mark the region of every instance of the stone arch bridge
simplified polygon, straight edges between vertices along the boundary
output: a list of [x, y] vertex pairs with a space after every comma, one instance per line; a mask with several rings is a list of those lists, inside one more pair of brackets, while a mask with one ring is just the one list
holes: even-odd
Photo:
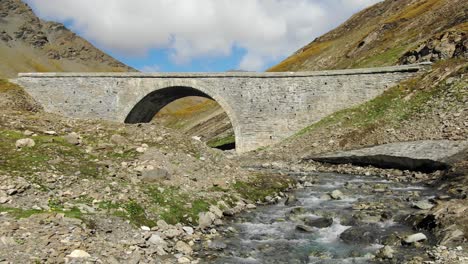
[[237, 152], [245, 152], [276, 143], [292, 135], [307, 126], [334, 112], [372, 99], [388, 88], [424, 69], [428, 65], [401, 66], [361, 69], [308, 72], [261, 73], [241, 72], [213, 73], [33, 73], [22, 73], [13, 81], [20, 85], [48, 111], [70, 117], [79, 118], [102, 119], [120, 122], [133, 123], [149, 122], [158, 111], [170, 102], [186, 96], [200, 96], [210, 98], [218, 102], [228, 115], [235, 131], [236, 146]]

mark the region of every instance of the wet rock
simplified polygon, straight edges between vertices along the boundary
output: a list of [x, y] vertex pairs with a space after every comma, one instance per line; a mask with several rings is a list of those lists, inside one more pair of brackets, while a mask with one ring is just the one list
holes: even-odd
[[427, 240], [427, 236], [422, 233], [418, 233], [407, 236], [403, 240], [403, 242], [407, 244], [413, 244], [413, 243], [422, 241]]
[[434, 206], [434, 204], [433, 204], [428, 201], [417, 201], [412, 204], [413, 207], [423, 210], [429, 210], [433, 208]]
[[303, 232], [314, 232], [314, 229], [311, 227], [306, 225], [300, 224], [298, 225], [296, 225], [296, 229]]
[[369, 226], [364, 226], [352, 227], [344, 231], [340, 236], [341, 239], [345, 242], [351, 244], [375, 244], [379, 242], [381, 234], [380, 235], [380, 230], [374, 226], [367, 225]]
[[30, 148], [35, 146], [35, 141], [33, 139], [27, 138], [23, 138], [25, 139], [21, 139], [17, 140], [15, 144], [16, 148]]
[[85, 251], [81, 250], [74, 250], [66, 257], [75, 258], [90, 258], [91, 256], [90, 254]]
[[248, 209], [256, 209], [256, 205], [252, 204], [247, 204], [246, 207]]
[[345, 198], [344, 194], [339, 190], [335, 190], [333, 191], [329, 194], [332, 199], [337, 200], [341, 200]]
[[304, 219], [303, 220], [304, 224], [311, 227], [321, 228], [325, 228], [330, 227], [333, 223], [333, 219], [331, 218], [322, 218], [314, 219], [310, 218], [306, 218]]
[[208, 244], [208, 248], [211, 249], [220, 251], [225, 249], [227, 246], [226, 244], [221, 241], [215, 240], [214, 241], [210, 241]]
[[286, 199], [284, 204], [287, 206], [294, 205], [295, 205], [299, 202], [296, 196], [292, 194], [289, 194]]
[[227, 209], [223, 211], [223, 215], [226, 216], [231, 217], [235, 215], [235, 211], [233, 209], [229, 208], [230, 209]]
[[392, 247], [388, 246], [384, 246], [383, 248], [378, 251], [377, 256], [378, 258], [385, 259], [392, 259], [394, 255], [394, 251], [395, 252]]

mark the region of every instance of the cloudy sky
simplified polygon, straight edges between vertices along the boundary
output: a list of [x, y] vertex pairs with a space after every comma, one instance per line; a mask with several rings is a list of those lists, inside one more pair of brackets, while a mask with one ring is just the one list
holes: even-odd
[[340, 24], [356, 12], [381, 0], [59, 0], [26, 0], [41, 18], [61, 22], [100, 48], [127, 64], [143, 71], [223, 71], [235, 69], [262, 71], [277, 63], [315, 38]]

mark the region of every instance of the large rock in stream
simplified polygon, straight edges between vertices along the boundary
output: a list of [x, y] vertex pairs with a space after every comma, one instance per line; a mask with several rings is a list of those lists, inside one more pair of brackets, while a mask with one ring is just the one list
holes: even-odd
[[468, 140], [462, 141], [438, 140], [427, 140], [423, 141], [403, 142], [386, 144], [377, 146], [353, 150], [330, 153], [319, 156], [306, 158], [305, 160], [311, 160], [334, 164], [352, 164], [362, 166], [373, 166], [381, 168], [386, 168], [426, 172], [432, 172], [438, 170], [444, 170], [450, 167], [450, 164], [458, 161], [467, 156], [468, 150]]

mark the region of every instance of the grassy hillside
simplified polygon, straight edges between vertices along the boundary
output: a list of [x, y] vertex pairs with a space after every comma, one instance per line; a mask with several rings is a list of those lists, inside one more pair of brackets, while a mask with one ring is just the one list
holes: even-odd
[[85, 72], [131, 71], [135, 70], [118, 61], [96, 48], [88, 42], [67, 29], [64, 25], [57, 23], [44, 21], [38, 18], [29, 7], [20, 0], [2, 0], [0, 3], [0, 59], [2, 62], [0, 65], [0, 77], [7, 78], [15, 78], [18, 72], [62, 72], [66, 71]]
[[[413, 63], [421, 61], [435, 61], [439, 59], [447, 59], [464, 53], [465, 59], [467, 46], [466, 39], [468, 6], [466, 0], [386, 0], [356, 14], [339, 27], [320, 37], [298, 51], [294, 55], [268, 70], [273, 72], [278, 71], [304, 71], [382, 66], [403, 63]], [[413, 56], [421, 52], [420, 56]]]

